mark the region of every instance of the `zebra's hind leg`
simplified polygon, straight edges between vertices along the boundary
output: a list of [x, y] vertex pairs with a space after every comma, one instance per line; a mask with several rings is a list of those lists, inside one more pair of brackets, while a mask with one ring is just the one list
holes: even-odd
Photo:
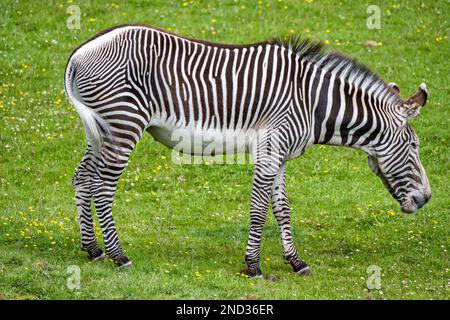
[[112, 148], [103, 148], [100, 158], [98, 158], [97, 172], [91, 190], [93, 194], [97, 215], [101, 226], [107, 255], [110, 257], [119, 268], [130, 266], [132, 265], [131, 261], [125, 255], [119, 240], [112, 214], [112, 209], [113, 201], [116, 190], [117, 184], [122, 173], [125, 168], [134, 146], [134, 142], [132, 147], [126, 146], [120, 147], [120, 151], [114, 147]]
[[274, 181], [272, 195], [272, 202], [273, 212], [276, 218], [280, 230], [285, 259], [286, 263], [290, 263], [293, 268], [293, 271], [301, 275], [312, 275], [309, 266], [303, 261], [299, 257], [293, 241], [291, 230], [291, 214], [286, 187], [285, 176], [286, 162], [281, 167]]
[[91, 209], [92, 195], [90, 188], [92, 179], [91, 178], [92, 174], [95, 170], [95, 160], [90, 146], [88, 146], [79, 166], [76, 170], [72, 180], [75, 191], [75, 197], [78, 214], [78, 221], [80, 229], [81, 243], [81, 249], [87, 252], [89, 260], [98, 260], [106, 257], [102, 250], [98, 246], [93, 226], [92, 213]]

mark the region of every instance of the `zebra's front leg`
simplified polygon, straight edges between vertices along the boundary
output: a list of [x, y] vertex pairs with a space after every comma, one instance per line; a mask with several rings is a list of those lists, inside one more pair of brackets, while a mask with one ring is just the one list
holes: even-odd
[[247, 272], [250, 277], [262, 277], [262, 273], [259, 262], [260, 258], [260, 249], [262, 230], [266, 221], [268, 205], [270, 199], [273, 182], [277, 171], [270, 165], [265, 165], [260, 163], [256, 163], [254, 169], [253, 185], [251, 198], [250, 221], [250, 228], [245, 260], [248, 268]]
[[286, 162], [281, 167], [274, 181], [272, 193], [272, 202], [273, 212], [276, 218], [280, 230], [285, 259], [286, 263], [291, 264], [293, 271], [301, 275], [312, 275], [309, 266], [303, 261], [299, 257], [293, 241], [291, 230], [291, 212], [287, 194], [285, 176]]
[[81, 244], [80, 246], [82, 250], [87, 252], [89, 260], [98, 260], [103, 258], [106, 256], [98, 246], [93, 226], [91, 206], [92, 198], [92, 194], [90, 190], [91, 180], [91, 174], [92, 170], [95, 166], [93, 164], [94, 159], [89, 145], [82, 159], [80, 164], [76, 170], [72, 180], [75, 191], [75, 197], [78, 214], [78, 221], [80, 230]]

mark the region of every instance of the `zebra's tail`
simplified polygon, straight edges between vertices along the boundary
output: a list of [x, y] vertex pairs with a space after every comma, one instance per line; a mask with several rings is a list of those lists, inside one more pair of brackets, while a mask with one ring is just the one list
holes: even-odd
[[65, 75], [65, 90], [69, 99], [78, 113], [82, 121], [85, 130], [87, 141], [92, 147], [94, 155], [99, 156], [106, 138], [110, 141], [113, 141], [113, 135], [110, 127], [106, 121], [94, 110], [87, 106], [83, 103], [74, 80], [76, 71], [72, 61], [72, 59], [70, 59], [66, 68]]

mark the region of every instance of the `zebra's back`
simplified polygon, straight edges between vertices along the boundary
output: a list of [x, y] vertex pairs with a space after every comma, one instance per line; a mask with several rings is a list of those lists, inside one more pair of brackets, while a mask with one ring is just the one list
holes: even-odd
[[209, 144], [216, 139], [218, 144], [229, 138], [240, 140], [243, 136], [250, 137], [253, 131], [276, 125], [289, 112], [294, 74], [295, 56], [287, 49], [267, 42], [247, 45], [225, 45], [184, 38], [149, 26], [123, 26], [109, 30], [87, 42], [76, 50], [71, 59], [77, 68], [75, 81], [81, 98], [88, 106], [117, 123], [133, 126], [130, 121], [149, 129], [156, 139], [171, 147], [169, 134], [178, 129], [188, 130], [194, 138], [204, 138]]

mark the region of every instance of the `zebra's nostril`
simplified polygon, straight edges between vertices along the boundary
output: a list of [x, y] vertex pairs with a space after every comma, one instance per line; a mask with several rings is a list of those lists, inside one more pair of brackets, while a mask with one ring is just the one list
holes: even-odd
[[428, 201], [431, 196], [426, 196], [420, 197], [416, 196], [412, 196], [411, 198], [414, 202], [416, 205], [418, 209], [419, 209], [425, 205]]

